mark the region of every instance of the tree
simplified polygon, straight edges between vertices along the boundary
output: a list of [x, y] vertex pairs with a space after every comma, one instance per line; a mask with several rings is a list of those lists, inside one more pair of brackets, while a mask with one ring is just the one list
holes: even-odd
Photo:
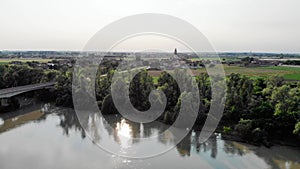
[[253, 93], [253, 81], [249, 78], [245, 76], [238, 74], [233, 73], [228, 76], [227, 81], [227, 91], [226, 104], [225, 111], [223, 119], [226, 119], [230, 121], [236, 122], [245, 114], [249, 113], [249, 105], [252, 101]]
[[101, 109], [101, 113], [106, 114], [114, 114], [118, 113], [118, 112], [115, 106], [111, 95], [109, 94], [104, 98], [103, 103]]
[[6, 67], [4, 65], [0, 65], [0, 89], [4, 88], [5, 86], [3, 79], [4, 73], [5, 75]]
[[208, 75], [209, 74], [203, 73], [196, 77], [196, 81], [198, 86], [200, 99], [199, 112], [198, 118], [197, 122], [203, 123], [206, 118], [206, 116], [208, 112], [210, 107], [211, 95], [211, 86], [210, 79]]
[[[110, 89], [112, 78], [114, 74], [114, 70], [110, 70], [107, 74], [106, 76], [102, 76], [102, 74], [98, 72], [96, 80], [96, 86], [95, 84], [96, 92], [96, 97], [97, 101], [103, 101], [105, 97], [109, 94], [110, 94]], [[101, 103], [99, 105], [101, 108]]]
[[[193, 83], [191, 75], [188, 75], [186, 70], [175, 69], [171, 74], [164, 72], [159, 76], [158, 81], [158, 85], [160, 88], [165, 94], [167, 98], [167, 110], [168, 110], [172, 111], [176, 105], [178, 101], [178, 99], [181, 93], [185, 92], [189, 92], [194, 91], [196, 83]], [[180, 83], [183, 86], [179, 86]]]
[[133, 106], [137, 108], [139, 110], [147, 110], [151, 107], [148, 97], [151, 91], [155, 89], [152, 77], [148, 74], [146, 70], [143, 70], [134, 77], [130, 83], [129, 92], [130, 99]]
[[11, 87], [27, 85], [32, 84], [40, 83], [42, 77], [44, 73], [45, 72], [41, 69], [37, 68], [32, 68], [27, 66], [19, 65], [11, 65], [5, 68], [7, 69], [4, 72], [3, 77], [3, 81], [4, 87], [8, 88]]
[[62, 73], [61, 74], [57, 76], [56, 81], [55, 88], [57, 97], [56, 102], [57, 105], [60, 106], [71, 106], [73, 105], [72, 98], [72, 72], [70, 71]]
[[276, 124], [280, 130], [281, 132], [285, 132], [292, 133], [295, 129], [295, 125], [300, 118], [300, 109], [299, 111], [300, 106], [299, 101], [300, 103], [300, 91], [298, 87], [296, 88], [292, 88], [288, 85], [282, 85], [284, 86], [274, 88], [274, 89], [271, 96], [271, 103], [274, 105], [275, 109], [274, 115], [276, 118]]
[[158, 83], [159, 89], [163, 91], [165, 93], [167, 100], [167, 106], [166, 110], [171, 111], [172, 111], [177, 103], [178, 99], [180, 95], [180, 90], [178, 85], [175, 80], [169, 73], [165, 72], [164, 72], [159, 76], [158, 81]]
[[296, 123], [295, 128], [293, 132], [295, 134], [296, 134], [300, 135], [300, 121]]

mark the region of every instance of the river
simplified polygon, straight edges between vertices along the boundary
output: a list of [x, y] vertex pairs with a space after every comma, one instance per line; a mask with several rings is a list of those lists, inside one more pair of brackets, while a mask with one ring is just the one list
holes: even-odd
[[[162, 129], [152, 126], [145, 126], [141, 124], [132, 123], [118, 116], [105, 116], [107, 123], [100, 123], [105, 126], [99, 130], [102, 132], [94, 132], [93, 142], [82, 129], [73, 110], [68, 108], [62, 108], [56, 107], [50, 104], [35, 104], [12, 113], [0, 114], [0, 169], [30, 169], [34, 168], [43, 169], [133, 169], [183, 169], [218, 168], [222, 169], [231, 168], [274, 168], [293, 169], [300, 168], [300, 149], [298, 148], [276, 145], [270, 148], [258, 147], [238, 142], [223, 140], [220, 134], [215, 133], [203, 144], [199, 144], [199, 131], [193, 131], [182, 141], [169, 151], [151, 158], [143, 159], [133, 159], [120, 157], [107, 152], [100, 148], [97, 143], [102, 143], [106, 142], [113, 147], [120, 146], [125, 149], [142, 143], [122, 139], [120, 135], [126, 136], [130, 138], [139, 136], [150, 137], [156, 133], [160, 133]], [[149, 145], [149, 150], [163, 147], [173, 143], [170, 135], [164, 135], [164, 139], [159, 139]], [[89, 121], [92, 125], [95, 117], [89, 117]], [[108, 129], [106, 125], [112, 126], [112, 130]], [[93, 132], [99, 129], [94, 127]]]

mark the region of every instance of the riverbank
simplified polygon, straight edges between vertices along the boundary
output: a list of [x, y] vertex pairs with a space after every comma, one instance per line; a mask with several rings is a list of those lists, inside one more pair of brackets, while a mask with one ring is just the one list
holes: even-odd
[[[268, 142], [257, 143], [255, 142], [243, 139], [240, 137], [239, 137], [237, 133], [234, 134], [222, 133], [222, 139], [227, 140], [240, 142], [249, 144], [257, 146], [261, 146], [262, 145], [268, 148], [272, 148], [271, 147], [276, 145], [283, 146], [296, 147], [300, 148], [300, 144], [299, 139], [295, 140], [294, 138], [284, 138], [284, 139], [277, 137], [279, 138], [269, 140]], [[215, 130], [217, 131], [215, 132], [221, 132], [219, 131]]]
[[[228, 132], [224, 132], [223, 127], [224, 129], [224, 125], [219, 125], [215, 131], [215, 133], [220, 133], [222, 138], [222, 139], [226, 140], [233, 141], [250, 144], [256, 146], [264, 146], [268, 148], [270, 148], [277, 145], [278, 146], [284, 146], [295, 147], [300, 148], [300, 138], [296, 136], [294, 137], [281, 137], [277, 136], [277, 137], [270, 138], [261, 142], [255, 142], [251, 140], [244, 139], [241, 137], [240, 137], [238, 132], [234, 131]], [[195, 126], [194, 129], [200, 132], [203, 126], [199, 125], [201, 126]]]

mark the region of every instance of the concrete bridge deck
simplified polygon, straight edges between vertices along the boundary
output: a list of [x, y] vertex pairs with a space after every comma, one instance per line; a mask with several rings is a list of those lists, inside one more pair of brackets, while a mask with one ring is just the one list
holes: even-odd
[[53, 86], [54, 86], [55, 82], [49, 82], [45, 83], [36, 84], [21, 86], [9, 88], [3, 89], [0, 90], [0, 99], [5, 98], [9, 98], [13, 96], [19, 95], [19, 94], [35, 90], [46, 88]]

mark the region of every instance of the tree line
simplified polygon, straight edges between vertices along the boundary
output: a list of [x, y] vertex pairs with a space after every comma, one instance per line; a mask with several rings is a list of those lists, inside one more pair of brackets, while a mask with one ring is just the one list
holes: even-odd
[[[219, 126], [224, 134], [230, 134], [237, 135], [241, 138], [250, 142], [261, 143], [268, 145], [270, 140], [277, 139], [284, 137], [294, 139], [299, 138], [300, 132], [300, 82], [286, 82], [283, 77], [276, 76], [265, 78], [254, 78], [234, 73], [226, 76], [226, 96], [225, 109]], [[129, 88], [131, 98], [131, 102], [138, 110], [147, 110], [150, 106], [148, 96], [155, 87], [163, 91], [167, 97], [167, 106], [164, 113], [158, 120], [171, 124], [176, 120], [180, 106], [182, 97], [194, 97], [186, 93], [180, 93], [180, 90], [175, 80], [167, 72], [163, 72], [158, 79], [158, 84], [154, 84], [152, 77], [144, 70], [135, 77]], [[210, 107], [211, 101], [211, 84], [209, 75], [205, 73], [195, 77], [200, 97], [198, 116], [196, 122], [197, 125], [203, 125]], [[102, 110], [102, 113], [112, 114], [117, 112], [114, 106], [110, 93], [110, 84], [113, 71], [107, 77], [99, 79], [98, 83], [99, 88], [96, 94], [98, 99], [104, 102], [99, 101], [99, 106]], [[181, 79], [186, 82], [189, 79]], [[175, 73], [180, 73], [180, 71], [175, 71]]]
[[[282, 77], [278, 76], [263, 78], [254, 78], [234, 73], [226, 76], [226, 96], [225, 109], [219, 126], [224, 134], [233, 134], [251, 142], [262, 143], [268, 144], [270, 140], [281, 138], [299, 138], [300, 132], [300, 82], [287, 82]], [[46, 98], [51, 98], [59, 106], [72, 106], [72, 79], [73, 69], [63, 70], [44, 70], [28, 66], [12, 65], [0, 66], [0, 88], [4, 88], [49, 81], [56, 80], [55, 90], [45, 95], [40, 95]], [[167, 100], [167, 105], [165, 110], [158, 120], [169, 124], [173, 124], [178, 115], [181, 102], [185, 97], [194, 97], [193, 93], [181, 93], [178, 84], [170, 74], [166, 72], [162, 72], [155, 85], [152, 75], [151, 77], [145, 69], [135, 76], [129, 86], [129, 94], [132, 105], [139, 110], [143, 111], [149, 109], [151, 105], [148, 98], [150, 92], [156, 88], [160, 89], [165, 93]], [[99, 107], [104, 114], [113, 114], [118, 112], [114, 105], [110, 91], [114, 69], [112, 68], [101, 68], [97, 75], [96, 85], [96, 97]], [[199, 91], [200, 98], [198, 116], [195, 124], [200, 126], [204, 123], [211, 104], [211, 83], [210, 78], [206, 72], [194, 77]], [[185, 71], [175, 70], [173, 73], [182, 78], [181, 80], [186, 82], [191, 79], [181, 75]], [[106, 76], [102, 76], [105, 72]], [[188, 86], [192, 88], [196, 86]]]

